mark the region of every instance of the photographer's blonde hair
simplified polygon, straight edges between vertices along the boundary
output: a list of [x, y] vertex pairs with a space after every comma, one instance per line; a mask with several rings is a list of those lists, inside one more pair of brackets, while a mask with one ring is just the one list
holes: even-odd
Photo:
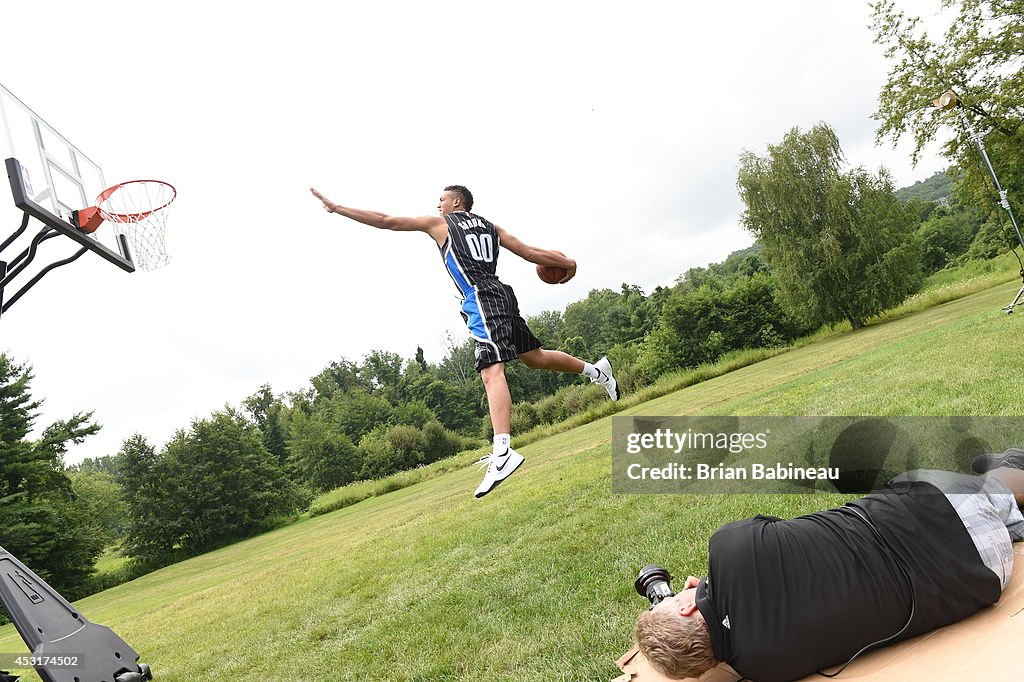
[[674, 612], [662, 610], [644, 611], [637, 620], [634, 633], [641, 652], [654, 669], [666, 676], [675, 679], [696, 678], [720, 662], [714, 656], [706, 624], [702, 618], [694, 617], [685, 618]]

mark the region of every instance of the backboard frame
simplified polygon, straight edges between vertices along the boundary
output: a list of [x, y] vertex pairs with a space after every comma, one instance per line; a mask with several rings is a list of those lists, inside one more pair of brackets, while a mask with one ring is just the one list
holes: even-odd
[[28, 215], [40, 221], [81, 245], [96, 253], [106, 260], [128, 272], [134, 272], [136, 268], [132, 260], [126, 237], [121, 232], [116, 235], [121, 253], [115, 252], [80, 230], [74, 223], [63, 220], [30, 198], [26, 187], [23, 167], [18, 160], [12, 157], [4, 160], [10, 184], [15, 206]]
[[[82, 225], [79, 221], [85, 218], [98, 195], [107, 188], [102, 168], [0, 83], [0, 158], [4, 159], [15, 207], [21, 212], [20, 224], [6, 239], [0, 234], [0, 316], [4, 313], [43, 277], [53, 270], [73, 262], [90, 250], [128, 273], [136, 270], [126, 234], [114, 223]], [[72, 255], [59, 257], [32, 274], [26, 271], [36, 258], [44, 241], [61, 236], [71, 239], [75, 248]], [[5, 254], [28, 230], [30, 217], [40, 221], [44, 228], [25, 240], [29, 243], [13, 257]], [[5, 296], [5, 290], [14, 291], [13, 295]], [[15, 280], [19, 280], [18, 289], [14, 290]], [[67, 248], [57, 249], [67, 254]]]
[[118, 226], [109, 224], [88, 228], [78, 223], [78, 212], [93, 206], [98, 195], [108, 188], [102, 168], [46, 120], [0, 83], [0, 159], [15, 159], [18, 164], [17, 172], [7, 169], [17, 207], [109, 261], [130, 272], [129, 264], [134, 265], [132, 255], [127, 251]]

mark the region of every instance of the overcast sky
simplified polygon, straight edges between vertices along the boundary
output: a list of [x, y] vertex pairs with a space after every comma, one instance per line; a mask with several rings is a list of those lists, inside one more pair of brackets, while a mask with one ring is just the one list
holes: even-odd
[[[790, 129], [825, 121], [835, 128], [851, 165], [890, 169], [899, 187], [926, 178], [946, 165], [932, 153], [912, 168], [908, 148], [875, 147], [873, 113], [888, 67], [870, 33], [867, 3], [795, 1], [710, 3], [672, 2], [285, 2], [36, 2], [5, 4], [0, 81], [103, 168], [107, 182], [151, 176], [174, 182], [179, 197], [169, 221], [170, 266], [128, 275], [91, 254], [47, 276], [0, 320], [0, 349], [34, 368], [33, 394], [46, 400], [39, 425], [92, 409], [104, 430], [70, 452], [68, 462], [115, 452], [126, 437], [138, 431], [159, 446], [191, 420], [242, 400], [267, 382], [278, 392], [301, 389], [328, 362], [382, 348], [410, 358], [421, 344], [429, 362], [442, 360], [447, 333], [465, 339], [453, 288], [429, 236], [378, 231], [326, 213], [307, 190], [311, 185], [342, 204], [400, 215], [435, 214], [441, 187], [458, 182], [474, 191], [477, 211], [532, 245], [561, 250], [579, 262], [577, 278], [567, 285], [544, 285], [527, 264], [505, 253], [498, 274], [516, 288], [524, 315], [560, 308], [595, 289], [636, 283], [646, 291], [753, 243], [737, 221], [742, 209], [735, 186], [740, 151], [762, 152]], [[20, 214], [0, 196], [1, 237], [16, 229]], [[904, 6], [926, 16], [939, 10], [939, 0], [913, 0]]]

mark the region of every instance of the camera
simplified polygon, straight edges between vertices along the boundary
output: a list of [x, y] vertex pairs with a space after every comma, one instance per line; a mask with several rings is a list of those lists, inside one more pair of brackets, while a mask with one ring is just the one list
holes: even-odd
[[636, 592], [650, 601], [652, 609], [665, 599], [675, 595], [669, 584], [673, 578], [666, 569], [654, 564], [648, 564], [642, 568], [634, 584]]

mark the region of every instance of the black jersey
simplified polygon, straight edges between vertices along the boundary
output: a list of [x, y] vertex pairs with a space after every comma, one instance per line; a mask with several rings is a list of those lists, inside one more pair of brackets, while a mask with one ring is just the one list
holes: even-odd
[[525, 353], [540, 347], [541, 343], [531, 332], [519, 312], [518, 303], [512, 288], [497, 279], [496, 270], [500, 243], [496, 227], [489, 221], [475, 214], [463, 211], [445, 215], [449, 236], [440, 248], [445, 266], [462, 296], [461, 313], [473, 338], [477, 341], [476, 356], [476, 367], [478, 371], [492, 364], [510, 361]]
[[497, 283], [496, 270], [499, 248], [499, 240], [495, 226], [489, 221], [482, 217], [472, 213], [461, 211], [444, 215], [448, 229], [448, 238], [440, 248], [446, 268], [462, 295], [466, 296], [469, 292], [479, 287]]

